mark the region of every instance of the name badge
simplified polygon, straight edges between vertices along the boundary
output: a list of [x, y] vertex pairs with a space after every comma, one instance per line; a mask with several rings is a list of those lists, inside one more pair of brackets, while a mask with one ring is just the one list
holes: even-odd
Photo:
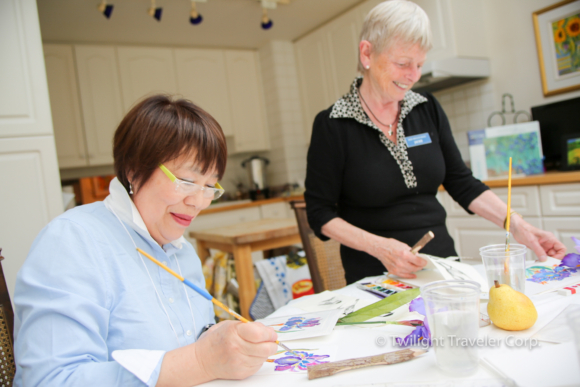
[[408, 137], [405, 138], [407, 145], [408, 149], [409, 148], [417, 146], [429, 144], [432, 142], [429, 133], [423, 133], [421, 134], [420, 134]]

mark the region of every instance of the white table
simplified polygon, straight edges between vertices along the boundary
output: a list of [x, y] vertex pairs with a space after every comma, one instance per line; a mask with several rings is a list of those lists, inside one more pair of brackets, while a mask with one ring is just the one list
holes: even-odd
[[[307, 374], [293, 374], [289, 372], [283, 375], [267, 376], [253, 376], [241, 381], [216, 381], [206, 384], [210, 386], [293, 386], [303, 383], [309, 386], [364, 386], [368, 385], [379, 386], [438, 386], [487, 387], [509, 385], [508, 381], [501, 375], [489, 369], [482, 361], [476, 374], [466, 378], [451, 377], [440, 371], [436, 364], [433, 349], [415, 360], [387, 366], [376, 366], [340, 373], [333, 376], [308, 381]], [[337, 360], [374, 355], [400, 349], [394, 342], [394, 336], [404, 336], [411, 332], [414, 328], [392, 325], [371, 328], [363, 328], [352, 326], [336, 328], [330, 336], [285, 342], [291, 348], [315, 348], [320, 345], [338, 345]], [[515, 338], [529, 338], [548, 323], [570, 303], [580, 304], [580, 295], [565, 297], [553, 292], [534, 299], [539, 315], [538, 320], [532, 328], [519, 332], [510, 332], [499, 329], [492, 325], [480, 329], [480, 338], [493, 338], [503, 340], [512, 334]], [[370, 293], [357, 289], [353, 284], [333, 292], [364, 299], [378, 299]], [[507, 348], [504, 343], [503, 347], [479, 348], [480, 359], [489, 356], [494, 356], [495, 351], [513, 351], [515, 360], [520, 352], [529, 350]], [[293, 307], [292, 302], [273, 313], [270, 317], [304, 313], [301, 309]], [[547, 358], [545, 365], [545, 372], [551, 369], [556, 370], [559, 364], [559, 358]], [[376, 344], [378, 336], [386, 338], [386, 344], [382, 347]], [[486, 313], [487, 301], [482, 299], [481, 311]], [[572, 349], [569, 353], [562, 353], [561, 356], [577, 357]], [[554, 385], [558, 385], [558, 372], [553, 372]], [[557, 344], [540, 342], [541, 348]], [[516, 366], [527, 367], [516, 362]], [[580, 385], [580, 379], [576, 385]]]

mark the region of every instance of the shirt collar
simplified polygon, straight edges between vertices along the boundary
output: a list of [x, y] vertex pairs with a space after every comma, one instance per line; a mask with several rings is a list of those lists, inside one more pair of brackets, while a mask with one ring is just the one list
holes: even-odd
[[[330, 116], [330, 118], [352, 118], [362, 124], [368, 125], [375, 128], [376, 126], [365, 113], [362, 107], [358, 94], [358, 90], [364, 77], [360, 76], [355, 78], [355, 79], [351, 85], [350, 91], [337, 101], [333, 106]], [[402, 121], [416, 105], [429, 101], [423, 96], [410, 90], [406, 92], [406, 93], [401, 103], [401, 111], [399, 120]]]
[[[123, 222], [129, 226], [136, 232], [145, 238], [157, 244], [151, 236], [137, 208], [124, 187], [120, 182], [116, 176], [110, 183], [109, 188], [109, 195], [105, 198], [104, 203], [107, 209], [117, 215]], [[176, 249], [181, 249], [185, 239], [183, 236], [161, 247], [166, 253], [171, 254]]]

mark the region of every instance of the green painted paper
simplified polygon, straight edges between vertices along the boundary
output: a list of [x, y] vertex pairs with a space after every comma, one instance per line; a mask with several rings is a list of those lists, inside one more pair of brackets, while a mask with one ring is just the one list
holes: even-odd
[[420, 295], [420, 288], [415, 288], [397, 293], [375, 303], [351, 313], [337, 321], [341, 323], [348, 322], [362, 322], [370, 319], [390, 312], [405, 304], [409, 303], [414, 299]]

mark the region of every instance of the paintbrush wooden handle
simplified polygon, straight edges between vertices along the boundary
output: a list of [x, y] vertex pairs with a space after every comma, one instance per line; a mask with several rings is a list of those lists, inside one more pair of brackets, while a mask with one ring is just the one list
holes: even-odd
[[333, 375], [339, 372], [377, 365], [388, 365], [408, 361], [426, 352], [421, 350], [406, 349], [372, 356], [350, 359], [340, 361], [325, 363], [308, 367], [308, 379], [310, 380]]
[[411, 253], [416, 254], [417, 254], [419, 250], [423, 248], [426, 244], [434, 238], [434, 234], [432, 231], [428, 231], [411, 249]]

